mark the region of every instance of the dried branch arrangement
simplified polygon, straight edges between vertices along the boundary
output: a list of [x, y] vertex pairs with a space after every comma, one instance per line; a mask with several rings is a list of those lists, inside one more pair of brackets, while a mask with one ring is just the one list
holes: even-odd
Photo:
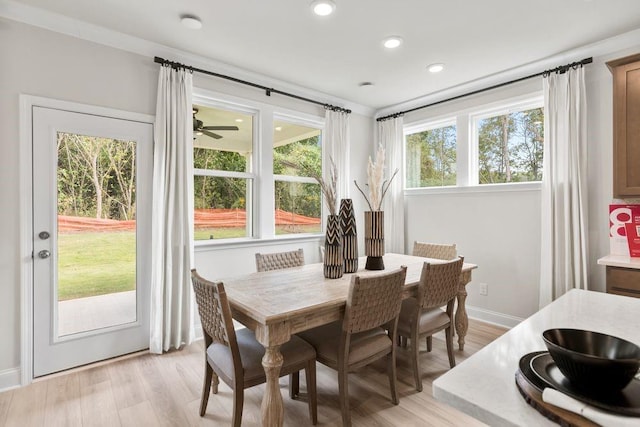
[[310, 177], [316, 180], [320, 186], [330, 214], [333, 215], [337, 215], [337, 167], [331, 157], [330, 160], [330, 178], [328, 183], [317, 173], [311, 168], [303, 164], [297, 164], [283, 159], [282, 164], [287, 167], [290, 167], [301, 172], [306, 176]]
[[383, 180], [384, 174], [385, 151], [382, 145], [379, 145], [377, 150], [375, 163], [369, 156], [367, 171], [368, 180], [366, 185], [369, 190], [369, 198], [355, 180], [354, 181], [357, 188], [364, 197], [371, 211], [381, 211], [383, 201], [392, 181], [400, 169], [396, 169], [389, 180]]

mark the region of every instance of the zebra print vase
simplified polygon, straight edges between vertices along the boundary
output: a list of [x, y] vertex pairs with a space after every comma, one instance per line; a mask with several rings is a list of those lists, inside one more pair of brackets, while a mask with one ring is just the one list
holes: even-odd
[[383, 260], [384, 250], [384, 211], [364, 211], [365, 221], [364, 227], [365, 231], [365, 254], [367, 257], [365, 269], [370, 270], [384, 270], [384, 264]]
[[340, 205], [339, 213], [343, 239], [343, 248], [344, 270], [345, 273], [355, 273], [358, 269], [358, 249], [356, 223], [353, 206], [352, 199], [342, 199]]
[[336, 279], [342, 277], [344, 272], [344, 266], [342, 242], [342, 233], [340, 225], [340, 219], [338, 215], [328, 215], [325, 242], [324, 267], [324, 277], [332, 279]]

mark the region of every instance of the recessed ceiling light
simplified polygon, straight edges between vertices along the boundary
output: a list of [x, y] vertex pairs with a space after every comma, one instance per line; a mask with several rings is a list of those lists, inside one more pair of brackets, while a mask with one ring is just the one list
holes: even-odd
[[311, 3], [312, 10], [315, 14], [321, 16], [325, 16], [329, 15], [335, 11], [336, 5], [332, 0], [316, 0]]
[[235, 119], [235, 123], [236, 122], [240, 123], [243, 122], [243, 119], [239, 118]]
[[203, 132], [199, 131], [198, 131], [194, 133], [198, 136], [204, 135], [203, 134]]
[[280, 126], [276, 127], [275, 128], [276, 131], [281, 131], [282, 129], [282, 127]]
[[190, 29], [198, 29], [202, 28], [202, 23], [198, 17], [191, 15], [184, 15], [182, 16], [181, 17], [181, 23], [186, 27]]
[[436, 73], [441, 72], [444, 68], [444, 64], [440, 63], [436, 63], [432, 64], [427, 67], [428, 69], [431, 73]]
[[399, 47], [402, 43], [403, 41], [402, 37], [398, 36], [391, 36], [383, 40], [383, 44], [385, 48], [392, 49]]

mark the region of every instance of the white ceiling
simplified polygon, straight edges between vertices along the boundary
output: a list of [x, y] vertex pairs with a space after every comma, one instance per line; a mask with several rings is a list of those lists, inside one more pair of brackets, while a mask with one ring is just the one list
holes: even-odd
[[[640, 0], [335, 0], [337, 7], [333, 15], [317, 17], [310, 10], [310, 0], [100, 0], [16, 0], [19, 2], [212, 59], [373, 108], [386, 107], [562, 53], [597, 41], [640, 28]], [[183, 14], [194, 14], [203, 21], [203, 29], [190, 30], [180, 25], [179, 16]], [[381, 45], [382, 38], [391, 35], [402, 35], [405, 44], [395, 50], [386, 50]], [[438, 74], [428, 73], [426, 65], [437, 62], [446, 63], [446, 70]], [[367, 81], [374, 83], [373, 87], [363, 88], [358, 84]]]

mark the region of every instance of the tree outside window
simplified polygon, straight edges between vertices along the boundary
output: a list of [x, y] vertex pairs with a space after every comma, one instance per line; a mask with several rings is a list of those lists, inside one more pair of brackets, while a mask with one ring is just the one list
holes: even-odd
[[456, 185], [456, 126], [451, 124], [430, 129], [406, 135], [405, 143], [406, 163], [406, 188], [412, 188]]
[[544, 117], [542, 108], [535, 108], [502, 114], [476, 120], [478, 148], [478, 184], [542, 181], [543, 127]]

